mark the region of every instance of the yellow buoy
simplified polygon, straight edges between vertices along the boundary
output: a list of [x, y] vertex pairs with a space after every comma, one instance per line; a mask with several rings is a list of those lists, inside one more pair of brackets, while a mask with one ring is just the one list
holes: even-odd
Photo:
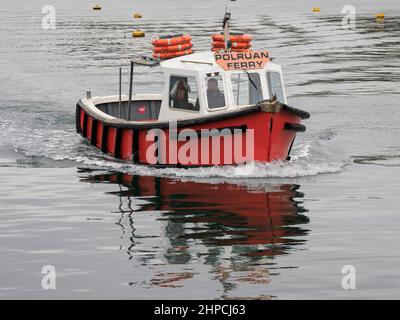
[[132, 37], [143, 37], [145, 36], [145, 32], [140, 30], [136, 30], [132, 32]]
[[315, 13], [316, 13], [320, 12], [320, 8], [319, 7], [315, 7], [311, 10]]
[[142, 18], [142, 15], [139, 13], [135, 13], [133, 16], [133, 18], [138, 19]]
[[102, 9], [101, 6], [97, 5], [96, 4], [93, 8], [93, 10], [101, 10]]
[[376, 19], [384, 19], [385, 16], [384, 13], [380, 13], [376, 14]]

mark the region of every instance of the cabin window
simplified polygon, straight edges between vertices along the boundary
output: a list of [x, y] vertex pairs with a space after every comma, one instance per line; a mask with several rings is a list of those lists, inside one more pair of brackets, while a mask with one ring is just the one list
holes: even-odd
[[172, 76], [170, 77], [169, 104], [170, 108], [178, 109], [195, 111], [199, 111], [198, 89], [196, 77]]
[[211, 76], [211, 75], [206, 77], [207, 98], [208, 108], [211, 109], [217, 109], [224, 108], [226, 105], [224, 90], [223, 80], [221, 75], [217, 75]]
[[270, 93], [270, 97], [276, 95], [277, 100], [283, 103], [284, 103], [284, 97], [282, 84], [281, 77], [279, 72], [268, 72], [266, 73], [267, 77], [268, 88]]
[[231, 79], [233, 94], [234, 101], [236, 105], [248, 105], [255, 104], [263, 100], [262, 88], [261, 84], [260, 75], [257, 73], [250, 73], [246, 72], [244, 73], [236, 73], [232, 74]]

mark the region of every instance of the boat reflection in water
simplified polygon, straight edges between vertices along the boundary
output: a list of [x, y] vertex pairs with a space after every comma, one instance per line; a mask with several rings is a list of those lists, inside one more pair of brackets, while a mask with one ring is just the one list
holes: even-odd
[[[119, 197], [118, 211], [120, 215], [117, 223], [122, 227], [122, 239], [128, 243], [120, 245], [137, 265], [185, 265], [181, 272], [161, 272], [153, 275], [148, 287], [176, 288], [188, 285], [187, 281], [194, 281], [193, 277], [199, 265], [208, 266], [214, 280], [218, 281], [222, 286], [220, 298], [239, 298], [256, 298], [270, 298], [265, 294], [250, 295], [247, 288], [245, 296], [237, 287], [241, 285], [259, 285], [264, 286], [270, 282], [270, 270], [274, 269], [274, 274], [279, 273], [279, 268], [274, 261], [275, 256], [287, 254], [294, 250], [296, 245], [303, 244], [308, 231], [303, 227], [309, 220], [303, 213], [307, 211], [300, 205], [303, 194], [299, 191], [299, 185], [291, 184], [271, 184], [254, 180], [230, 182], [210, 179], [193, 181], [160, 177], [138, 176], [114, 172], [102, 174], [85, 173], [82, 181], [94, 183], [110, 183], [118, 185], [118, 190], [110, 193]], [[153, 217], [146, 220], [142, 219], [147, 215]]]

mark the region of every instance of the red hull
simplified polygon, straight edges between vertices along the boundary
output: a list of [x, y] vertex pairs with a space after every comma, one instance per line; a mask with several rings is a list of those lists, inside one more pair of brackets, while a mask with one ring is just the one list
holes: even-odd
[[[157, 127], [156, 123], [149, 127], [126, 123], [119, 125], [114, 122], [108, 122], [103, 119], [98, 119], [85, 109], [83, 105], [77, 104], [76, 120], [77, 132], [85, 138], [94, 146], [102, 151], [111, 155], [116, 158], [130, 162], [147, 165], [163, 164], [170, 166], [198, 166], [239, 164], [234, 153], [238, 145], [233, 145], [234, 141], [240, 141], [240, 148], [239, 153], [243, 156], [250, 150], [245, 149], [252, 146], [246, 146], [246, 137], [245, 130], [240, 133], [234, 133], [232, 140], [227, 142], [221, 138], [219, 144], [213, 144], [212, 136], [197, 136], [198, 142], [195, 148], [197, 152], [195, 157], [185, 161], [176, 156], [180, 151], [185, 154], [184, 150], [188, 150], [186, 141], [178, 141], [170, 137], [168, 126], [164, 130], [165, 134], [158, 143], [164, 143], [165, 147], [158, 150], [157, 158], [159, 163], [149, 160], [147, 154], [150, 148], [154, 148], [154, 140], [148, 141], [148, 131]], [[268, 112], [258, 109], [245, 113], [241, 112], [234, 116], [221, 117], [215, 117], [215, 120], [199, 121], [188, 124], [178, 123], [178, 134], [184, 129], [191, 129], [198, 133], [202, 130], [228, 129], [233, 132], [234, 128], [252, 129], [254, 134], [254, 154], [250, 160], [261, 162], [269, 162], [287, 159], [297, 131], [304, 131], [305, 127], [300, 124], [302, 118], [308, 118], [307, 113], [300, 110], [288, 107], [278, 112]], [[176, 148], [170, 157], [170, 149], [176, 143]], [[246, 162], [243, 157], [241, 162]]]

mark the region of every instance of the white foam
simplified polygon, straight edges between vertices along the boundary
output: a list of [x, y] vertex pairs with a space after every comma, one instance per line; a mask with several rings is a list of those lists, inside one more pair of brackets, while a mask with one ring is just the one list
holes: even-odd
[[350, 162], [342, 160], [329, 161], [321, 158], [313, 158], [310, 143], [306, 143], [297, 146], [291, 161], [283, 161], [268, 163], [252, 163], [236, 166], [219, 166], [191, 168], [155, 168], [141, 165], [137, 165], [105, 160], [101, 160], [97, 158], [82, 156], [75, 160], [91, 168], [112, 169], [126, 173], [142, 175], [205, 178], [209, 178], [218, 177], [231, 179], [244, 178], [289, 178], [309, 176], [325, 173], [333, 173], [341, 171], [344, 166]]
[[[295, 144], [292, 151], [291, 160], [271, 163], [253, 163], [237, 166], [222, 166], [191, 168], [156, 168], [140, 165], [136, 165], [118, 161], [83, 142], [82, 138], [77, 135], [71, 124], [64, 128], [55, 129], [51, 119], [45, 123], [27, 122], [22, 120], [19, 113], [12, 117], [8, 114], [8, 119], [2, 122], [3, 135], [0, 141], [0, 146], [10, 145], [17, 151], [28, 157], [43, 157], [58, 161], [71, 160], [93, 169], [101, 169], [116, 170], [132, 174], [158, 176], [189, 177], [202, 178], [220, 177], [229, 179], [242, 178], [250, 178], [295, 177], [310, 176], [325, 173], [339, 172], [349, 161], [340, 159], [329, 151], [323, 140], [316, 139]], [[31, 128], [31, 123], [34, 123], [35, 127]]]

